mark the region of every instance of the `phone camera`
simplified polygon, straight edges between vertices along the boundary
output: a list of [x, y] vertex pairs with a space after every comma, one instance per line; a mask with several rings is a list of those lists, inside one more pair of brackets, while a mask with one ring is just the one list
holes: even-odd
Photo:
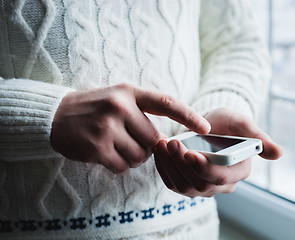
[[257, 150], [255, 151], [259, 151], [260, 150], [260, 146], [258, 144], [255, 149]]

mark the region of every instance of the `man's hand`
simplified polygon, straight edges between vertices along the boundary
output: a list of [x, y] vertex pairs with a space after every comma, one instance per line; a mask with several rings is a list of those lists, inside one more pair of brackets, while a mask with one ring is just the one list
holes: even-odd
[[[162, 139], [156, 147], [155, 153], [156, 166], [166, 186], [170, 189], [178, 193], [191, 197], [199, 196], [210, 197], [218, 193], [229, 193], [234, 190], [237, 182], [248, 177], [251, 170], [251, 158], [232, 166], [220, 166], [211, 164], [203, 155], [195, 151], [188, 151], [180, 141], [176, 140], [172, 140], [168, 143]], [[210, 133], [228, 135], [233, 135], [254, 138], [258, 138], [262, 140], [264, 149], [260, 156], [267, 159], [278, 159], [282, 153], [281, 148], [273, 142], [267, 134], [257, 127], [253, 120], [243, 115], [226, 108], [220, 108], [209, 113], [205, 117], [211, 125], [212, 128]]]
[[51, 141], [52, 145], [55, 150], [71, 160], [96, 163], [101, 164], [110, 170], [115, 173], [122, 174], [130, 168], [137, 167], [142, 163], [151, 155], [155, 145], [159, 142], [161, 135], [144, 113], [145, 112], [157, 115], [166, 116], [184, 125], [194, 131], [203, 134], [210, 132], [210, 125], [205, 119], [190, 108], [184, 104], [168, 95], [156, 92], [149, 91], [127, 84], [121, 84], [115, 86], [80, 92], [70, 93], [64, 97], [56, 112], [52, 126], [51, 137]]

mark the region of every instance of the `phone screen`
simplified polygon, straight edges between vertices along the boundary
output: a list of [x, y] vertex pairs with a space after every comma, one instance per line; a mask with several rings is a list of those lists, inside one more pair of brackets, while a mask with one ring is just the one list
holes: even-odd
[[192, 137], [181, 141], [187, 148], [192, 150], [216, 152], [232, 146], [240, 143], [245, 141], [245, 140], [229, 138], [227, 137], [210, 136], [204, 135], [197, 135]]

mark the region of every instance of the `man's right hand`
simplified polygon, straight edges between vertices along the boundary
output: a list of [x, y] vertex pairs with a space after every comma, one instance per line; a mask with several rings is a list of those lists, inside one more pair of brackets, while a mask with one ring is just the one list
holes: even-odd
[[77, 161], [96, 163], [101, 164], [116, 174], [123, 174], [130, 168], [136, 167], [146, 161], [161, 138], [161, 134], [146, 116], [144, 112], [162, 116], [166, 116], [184, 125], [191, 130], [204, 135], [210, 131], [210, 124], [201, 116], [192, 109], [178, 100], [168, 95], [153, 91], [148, 91], [144, 89], [127, 84], [120, 84], [111, 87], [101, 88], [90, 90], [70, 93], [65, 96], [58, 108], [53, 121], [51, 133], [51, 142], [54, 149], [69, 159]]

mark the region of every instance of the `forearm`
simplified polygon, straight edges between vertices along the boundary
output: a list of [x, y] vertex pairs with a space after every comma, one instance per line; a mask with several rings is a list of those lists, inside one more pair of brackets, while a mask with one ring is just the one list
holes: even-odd
[[219, 5], [214, 1], [202, 1], [200, 25], [200, 37], [202, 61], [201, 86], [199, 94], [194, 105], [200, 111], [206, 111], [205, 106], [208, 110], [220, 107], [228, 107], [252, 117], [255, 116], [267, 93], [270, 74], [270, 66], [268, 56], [266, 43], [259, 32], [255, 18], [251, 9], [250, 3], [228, 0], [219, 4], [224, 4], [224, 11], [219, 11]]
[[58, 155], [51, 147], [50, 140], [51, 125], [57, 108], [62, 98], [72, 89], [56, 85], [35, 81], [23, 79], [13, 79], [5, 80], [0, 78], [0, 156], [0, 160], [10, 161], [48, 159]]

